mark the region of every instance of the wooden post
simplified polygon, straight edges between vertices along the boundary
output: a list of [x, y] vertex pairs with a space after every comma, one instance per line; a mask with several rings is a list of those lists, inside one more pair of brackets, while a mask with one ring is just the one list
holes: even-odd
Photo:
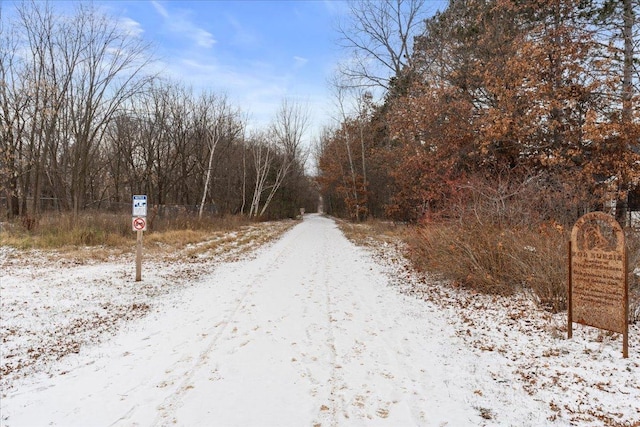
[[136, 260], [136, 277], [135, 281], [138, 282], [142, 280], [141, 277], [142, 254], [143, 231], [141, 230], [137, 230], [137, 237]]
[[568, 339], [572, 339], [572, 325], [573, 321], [572, 314], [572, 252], [572, 244], [571, 239], [568, 243], [568, 276], [567, 299], [567, 303], [568, 323], [567, 327], [568, 333]]
[[625, 247], [624, 260], [624, 315], [625, 323], [624, 321], [623, 342], [623, 358], [629, 358], [628, 354], [629, 318], [629, 291], [628, 280], [629, 274], [628, 253], [628, 249], [629, 248]]

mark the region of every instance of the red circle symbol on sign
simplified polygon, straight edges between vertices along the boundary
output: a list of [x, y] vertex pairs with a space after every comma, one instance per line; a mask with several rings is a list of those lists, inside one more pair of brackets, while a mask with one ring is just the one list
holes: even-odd
[[145, 228], [146, 222], [144, 218], [140, 217], [139, 218], [135, 218], [133, 222], [133, 227], [137, 230], [142, 230]]

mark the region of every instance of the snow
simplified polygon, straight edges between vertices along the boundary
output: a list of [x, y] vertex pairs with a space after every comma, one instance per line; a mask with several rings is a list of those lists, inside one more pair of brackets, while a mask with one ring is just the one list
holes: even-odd
[[[277, 241], [231, 261], [203, 258], [194, 263], [158, 262], [135, 284], [130, 266], [119, 260], [83, 265], [51, 265], [44, 257], [32, 268], [6, 261], [16, 258], [4, 247], [5, 269], [1, 278], [2, 320], [0, 330], [2, 341], [0, 421], [3, 426], [139, 426], [154, 425], [205, 426], [441, 426], [639, 425], [640, 421], [640, 342], [638, 325], [631, 325], [628, 360], [621, 357], [621, 337], [576, 324], [573, 340], [566, 340], [566, 314], [551, 315], [539, 309], [524, 295], [509, 299], [477, 295], [450, 287], [411, 272], [395, 247], [358, 248], [345, 238], [331, 219], [311, 214]], [[67, 330], [72, 342], [59, 342]]]

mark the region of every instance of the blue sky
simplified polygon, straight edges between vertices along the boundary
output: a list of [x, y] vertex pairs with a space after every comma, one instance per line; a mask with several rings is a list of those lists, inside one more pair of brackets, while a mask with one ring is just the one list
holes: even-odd
[[[124, 0], [114, 1], [94, 0], [93, 4], [102, 8], [133, 34], [151, 43], [157, 60], [155, 65], [162, 76], [189, 85], [196, 91], [204, 89], [226, 94], [231, 102], [248, 115], [249, 128], [267, 127], [285, 97], [307, 107], [310, 114], [310, 127], [306, 138], [311, 141], [318, 136], [323, 125], [334, 124], [335, 102], [328, 82], [346, 53], [338, 45], [337, 21], [347, 17], [349, 7], [343, 0], [240, 0], [230, 1], [214, 0], [206, 1]], [[426, 0], [427, 14], [446, 6], [447, 0]], [[72, 9], [76, 2], [53, 1], [55, 8]]]
[[227, 94], [232, 102], [248, 114], [255, 127], [266, 126], [285, 97], [309, 107], [311, 119], [310, 139], [322, 125], [329, 122], [332, 103], [327, 81], [337, 64], [342, 53], [336, 43], [335, 21], [346, 9], [343, 3], [334, 1], [120, 1], [116, 2], [99, 2], [113, 15], [121, 20], [135, 33], [154, 44], [162, 75], [184, 82], [197, 90], [204, 88]]

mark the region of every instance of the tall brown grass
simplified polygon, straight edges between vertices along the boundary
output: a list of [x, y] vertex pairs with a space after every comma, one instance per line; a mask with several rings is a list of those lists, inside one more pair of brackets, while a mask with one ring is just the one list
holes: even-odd
[[[21, 249], [58, 249], [68, 247], [106, 246], [115, 248], [129, 246], [136, 238], [136, 233], [132, 231], [131, 217], [126, 214], [119, 214], [87, 211], [75, 216], [70, 213], [48, 213], [35, 218], [27, 226], [20, 220], [4, 223], [0, 235], [0, 244], [12, 246]], [[202, 239], [204, 234], [212, 231], [231, 230], [251, 222], [242, 216], [212, 217], [205, 217], [200, 220], [195, 216], [186, 214], [177, 216], [155, 217], [152, 224], [145, 236], [148, 241], [170, 242], [181, 244], [193, 243]]]
[[[409, 248], [409, 256], [416, 267], [440, 275], [458, 285], [484, 293], [508, 295], [518, 292], [527, 292], [541, 305], [553, 312], [567, 309], [568, 243], [572, 226], [586, 207], [572, 202], [583, 198], [571, 198], [568, 190], [562, 186], [540, 187], [534, 178], [518, 182], [506, 181], [493, 183], [478, 181], [469, 184], [463, 198], [452, 205], [448, 216], [425, 221], [405, 237]], [[628, 228], [626, 232], [629, 252], [630, 320], [637, 321], [640, 316], [640, 285], [633, 271], [640, 266], [640, 237], [637, 231]]]
[[481, 225], [473, 220], [464, 222], [450, 222], [428, 223], [418, 227], [415, 232], [406, 237], [409, 248], [409, 257], [415, 266], [441, 276], [460, 286], [472, 289], [482, 293], [509, 295], [522, 291], [531, 292], [539, 303], [553, 311], [566, 309], [566, 268], [567, 254], [566, 245], [567, 233], [553, 225], [532, 229], [519, 229], [493, 225]]

